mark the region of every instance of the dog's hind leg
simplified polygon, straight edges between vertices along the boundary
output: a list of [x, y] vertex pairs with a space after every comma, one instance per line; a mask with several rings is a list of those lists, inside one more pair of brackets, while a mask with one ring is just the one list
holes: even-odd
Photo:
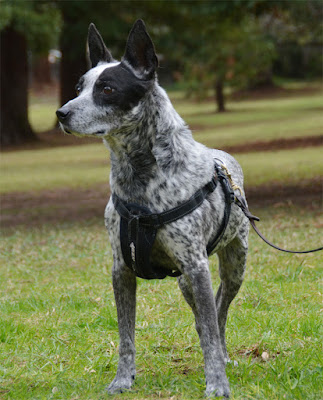
[[248, 226], [243, 228], [236, 238], [227, 246], [222, 250], [218, 252], [219, 262], [219, 271], [221, 282], [215, 298], [216, 304], [221, 343], [224, 356], [226, 362], [231, 362], [227, 352], [225, 334], [226, 324], [229, 306], [237, 294], [242, 284], [244, 276], [248, 246]]
[[229, 397], [229, 384], [225, 372], [225, 364], [220, 339], [216, 307], [211, 282], [207, 258], [201, 258], [200, 255], [195, 260], [193, 268], [186, 266], [184, 275], [178, 279], [180, 287], [187, 302], [191, 306], [195, 316], [196, 322], [196, 328], [199, 335], [205, 363], [206, 391], [206, 395], [221, 396]]
[[135, 378], [136, 371], [135, 368], [135, 325], [136, 303], [136, 278], [132, 271], [119, 260], [115, 260], [112, 273], [113, 277], [113, 286], [117, 309], [120, 340], [119, 351], [119, 362], [116, 376], [108, 388], [109, 394], [121, 393], [126, 390], [130, 389]]

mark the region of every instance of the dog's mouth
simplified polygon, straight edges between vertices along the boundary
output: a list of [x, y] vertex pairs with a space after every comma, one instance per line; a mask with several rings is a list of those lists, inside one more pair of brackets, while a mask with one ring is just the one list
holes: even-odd
[[82, 134], [70, 131], [65, 125], [61, 124], [60, 124], [62, 129], [64, 133], [69, 135], [84, 136], [102, 136], [106, 135], [106, 131], [104, 130], [100, 130], [95, 132], [91, 134]]
[[67, 129], [65, 125], [59, 121], [59, 124], [62, 131], [66, 134], [70, 135], [73, 133], [68, 129]]

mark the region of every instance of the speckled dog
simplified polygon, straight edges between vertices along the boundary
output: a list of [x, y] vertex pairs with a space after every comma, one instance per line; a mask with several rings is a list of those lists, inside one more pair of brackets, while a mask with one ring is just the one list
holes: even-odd
[[[214, 159], [225, 165], [237, 185], [243, 187], [243, 175], [240, 167], [234, 158], [222, 151], [209, 149], [193, 140], [190, 130], [174, 109], [166, 93], [158, 84], [156, 73], [158, 63], [153, 44], [142, 21], [138, 20], [134, 25], [129, 36], [121, 63], [114, 60], [94, 25], [90, 24], [88, 40], [92, 67], [80, 80], [76, 88], [77, 96], [56, 112], [64, 132], [76, 135], [102, 137], [111, 154], [111, 172], [110, 179], [111, 191], [125, 201], [146, 206], [156, 214], [173, 208], [186, 201], [199, 189], [211, 180], [214, 173]], [[183, 272], [178, 281], [181, 291], [193, 311], [205, 361], [206, 395], [229, 397], [230, 390], [224, 367], [229, 360], [225, 340], [225, 328], [229, 306], [238, 292], [243, 280], [248, 246], [248, 220], [237, 205], [233, 203], [228, 225], [220, 242], [214, 250], [219, 259], [220, 286], [215, 298], [212, 289], [206, 245], [219, 230], [225, 207], [223, 189], [219, 185], [207, 197], [199, 207], [188, 215], [164, 226], [159, 229], [152, 249], [151, 260], [157, 259], [164, 268]], [[118, 370], [108, 389], [109, 393], [119, 393], [131, 388], [136, 375], [135, 360], [135, 334], [136, 274], [125, 264], [120, 243], [120, 218], [111, 198], [105, 210], [105, 217], [113, 252], [113, 284], [118, 314], [120, 341]]]

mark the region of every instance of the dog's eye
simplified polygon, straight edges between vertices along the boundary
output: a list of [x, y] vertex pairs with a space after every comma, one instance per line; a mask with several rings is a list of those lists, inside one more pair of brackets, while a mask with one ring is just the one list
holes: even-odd
[[108, 86], [105, 86], [103, 90], [103, 92], [105, 95], [109, 95], [113, 93], [113, 92], [116, 90]]
[[75, 90], [76, 92], [76, 94], [78, 97], [81, 91], [81, 87], [80, 86], [76, 86]]

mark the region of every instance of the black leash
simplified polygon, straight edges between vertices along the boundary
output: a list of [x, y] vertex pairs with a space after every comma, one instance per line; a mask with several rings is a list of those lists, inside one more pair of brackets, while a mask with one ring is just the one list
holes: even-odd
[[236, 203], [241, 209], [249, 220], [250, 223], [253, 228], [259, 237], [266, 243], [270, 246], [277, 250], [284, 252], [296, 254], [302, 254], [311, 253], [323, 250], [323, 247], [316, 248], [311, 250], [301, 251], [296, 251], [284, 249], [280, 247], [275, 245], [263, 236], [256, 226], [255, 221], [261, 220], [257, 217], [251, 214], [245, 201], [243, 197], [239, 195], [235, 195], [235, 201]]

